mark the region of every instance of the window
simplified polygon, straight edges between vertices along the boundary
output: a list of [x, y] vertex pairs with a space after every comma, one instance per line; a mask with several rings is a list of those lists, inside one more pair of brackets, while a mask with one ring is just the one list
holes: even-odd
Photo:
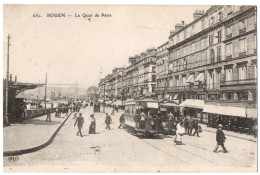
[[179, 43], [179, 35], [177, 35], [176, 38], [176, 43]]
[[244, 29], [246, 27], [245, 22], [245, 20], [241, 21], [239, 23], [239, 29]]
[[202, 31], [205, 27], [205, 20], [204, 18], [201, 22], [201, 25]]
[[228, 56], [232, 55], [232, 43], [230, 43], [226, 45], [226, 56]]
[[219, 31], [217, 32], [218, 42], [219, 44], [222, 40], [222, 33], [223, 32]]
[[213, 15], [210, 19], [210, 25], [213, 25], [215, 23], [215, 19]]
[[218, 21], [221, 21], [223, 18], [223, 14], [224, 13], [220, 12], [218, 14]]
[[238, 52], [242, 53], [246, 52], [246, 39], [245, 38], [240, 40], [239, 41], [239, 47], [240, 51]]
[[188, 60], [184, 59], [184, 64], [183, 62], [184, 67], [183, 65], [185, 71], [186, 68], [187, 70], [187, 61]]
[[184, 30], [184, 39], [186, 39], [187, 35], [187, 30]]
[[231, 34], [231, 30], [232, 32], [231, 27], [232, 26], [230, 26], [226, 28], [226, 35]]
[[225, 76], [226, 80], [227, 81], [232, 81], [232, 71], [233, 73], [232, 69], [226, 69], [226, 78]]
[[221, 61], [221, 46], [217, 47], [217, 60], [218, 62]]
[[213, 43], [213, 35], [211, 35], [213, 34], [209, 35], [209, 45], [212, 45]]
[[210, 51], [210, 55], [211, 63], [214, 63], [215, 61], [215, 53], [214, 49], [211, 49]]
[[191, 29], [191, 35], [194, 35], [195, 33], [195, 25], [193, 25]]
[[176, 71], [179, 71], [179, 61], [177, 61], [176, 66]]
[[188, 85], [186, 83], [186, 75], [183, 75], [182, 78], [183, 82], [182, 80], [183, 86], [184, 86]]
[[247, 70], [246, 72], [246, 66], [243, 66], [238, 68], [239, 74], [239, 80], [245, 80], [246, 78], [246, 74]]

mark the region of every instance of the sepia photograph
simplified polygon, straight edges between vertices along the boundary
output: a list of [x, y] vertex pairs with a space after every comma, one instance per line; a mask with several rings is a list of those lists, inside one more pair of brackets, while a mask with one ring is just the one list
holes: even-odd
[[253, 4], [243, 5], [216, 5], [212, 4], [198, 5], [135, 5], [33, 4], [3, 4], [3, 38], [2, 45], [3, 101], [3, 172], [64, 173], [229, 173], [258, 173], [258, 134], [257, 51], [257, 6]]

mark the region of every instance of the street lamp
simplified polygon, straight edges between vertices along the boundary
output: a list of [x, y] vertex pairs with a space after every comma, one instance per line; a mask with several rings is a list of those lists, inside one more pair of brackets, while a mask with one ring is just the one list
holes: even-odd
[[103, 109], [104, 114], [105, 112], [105, 83], [103, 83], [104, 87], [104, 98]]

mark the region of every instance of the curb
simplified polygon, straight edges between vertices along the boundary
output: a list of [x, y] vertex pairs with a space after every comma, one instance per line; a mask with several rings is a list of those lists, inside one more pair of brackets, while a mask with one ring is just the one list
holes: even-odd
[[4, 151], [3, 154], [4, 157], [11, 156], [15, 156], [29, 153], [37, 151], [44, 148], [50, 144], [51, 144], [54, 139], [64, 124], [68, 119], [71, 115], [72, 114], [71, 112], [68, 116], [56, 130], [49, 140], [45, 143], [41, 145], [31, 148], [21, 150], [9, 151]]
[[[257, 142], [257, 140], [249, 139], [248, 139], [241, 137], [228, 134], [225, 133], [226, 136], [228, 136], [237, 138], [249, 141], [253, 142]], [[205, 131], [215, 133], [215, 131], [212, 131], [205, 129], [202, 130]]]

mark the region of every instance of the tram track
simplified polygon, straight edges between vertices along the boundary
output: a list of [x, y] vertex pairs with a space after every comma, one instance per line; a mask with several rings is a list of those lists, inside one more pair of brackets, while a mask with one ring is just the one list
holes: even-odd
[[[221, 154], [215, 154], [215, 155], [220, 157], [224, 157], [231, 160], [241, 163], [245, 164], [246, 165], [248, 164], [244, 162], [230, 157], [222, 155], [223, 154], [219, 155]], [[196, 145], [194, 145], [190, 143], [185, 142], [185, 144], [189, 145], [202, 150], [212, 153], [213, 152], [209, 150], [198, 146]], [[176, 147], [176, 146], [166, 141], [162, 141], [164, 142], [175, 147]], [[180, 147], [179, 149], [181, 149]], [[194, 155], [196, 155], [195, 153]]]

